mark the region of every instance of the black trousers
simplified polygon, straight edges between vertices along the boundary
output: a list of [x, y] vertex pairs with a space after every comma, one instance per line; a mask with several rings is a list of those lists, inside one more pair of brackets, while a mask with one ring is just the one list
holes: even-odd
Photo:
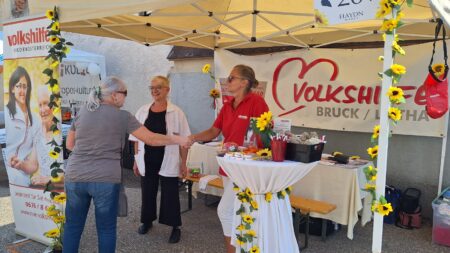
[[145, 223], [149, 224], [157, 219], [157, 196], [159, 184], [161, 182], [161, 194], [159, 218], [159, 223], [171, 226], [181, 226], [182, 224], [181, 220], [180, 205], [178, 182], [178, 177], [164, 177], [159, 175], [159, 168], [156, 169], [152, 168], [146, 168], [146, 173], [144, 177], [141, 177], [142, 203], [141, 208], [141, 223]]

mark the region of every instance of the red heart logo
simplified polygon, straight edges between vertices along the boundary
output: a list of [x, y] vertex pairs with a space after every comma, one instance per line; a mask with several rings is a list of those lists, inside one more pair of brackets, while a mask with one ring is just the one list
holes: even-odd
[[293, 58], [289, 58], [282, 61], [276, 68], [274, 72], [273, 79], [272, 90], [272, 94], [275, 102], [282, 110], [286, 111], [281, 114], [277, 116], [281, 116], [289, 114], [306, 107], [305, 105], [301, 105], [290, 110], [287, 110], [283, 107], [279, 100], [277, 92], [278, 84], [278, 79], [281, 71], [284, 66], [289, 63], [293, 61], [298, 61], [301, 63], [301, 67], [298, 78], [302, 80], [308, 71], [319, 63], [324, 62], [331, 64], [333, 67], [333, 72], [330, 78], [330, 81], [334, 81], [338, 74], [338, 65], [333, 61], [329, 59], [319, 58], [308, 64], [306, 62], [303, 58], [297, 57]]

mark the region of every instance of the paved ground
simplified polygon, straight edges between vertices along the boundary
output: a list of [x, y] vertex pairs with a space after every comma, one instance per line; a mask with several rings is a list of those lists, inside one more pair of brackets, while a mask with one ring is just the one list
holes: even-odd
[[[171, 231], [167, 226], [156, 224], [147, 235], [139, 235], [136, 231], [139, 224], [140, 196], [139, 180], [132, 176], [130, 171], [126, 171], [126, 189], [129, 201], [130, 212], [128, 217], [118, 219], [118, 233], [117, 252], [148, 252], [195, 253], [224, 252], [223, 240], [220, 223], [217, 217], [215, 206], [205, 206], [203, 199], [194, 200], [192, 211], [183, 214], [182, 238], [179, 244], [174, 245], [166, 243]], [[450, 252], [450, 248], [433, 244], [431, 238], [431, 224], [426, 220], [423, 228], [414, 230], [404, 230], [391, 225], [384, 225], [384, 237], [383, 252]], [[321, 252], [325, 253], [336, 252], [346, 253], [351, 252], [371, 252], [372, 234], [372, 223], [362, 228], [359, 223], [355, 226], [354, 240], [347, 239], [345, 227], [327, 238], [325, 242], [320, 241], [320, 237], [311, 236], [309, 248], [304, 252]], [[9, 195], [9, 190], [4, 167], [0, 165], [0, 252], [7, 252], [7, 248], [11, 247], [12, 243], [23, 238], [14, 233], [14, 223]], [[97, 252], [96, 245], [97, 241], [94, 220], [91, 211], [82, 239], [80, 252], [87, 253]], [[47, 247], [37, 242], [28, 242], [16, 247], [18, 252], [35, 253], [42, 253]], [[182, 208], [186, 207], [186, 196], [182, 193]]]

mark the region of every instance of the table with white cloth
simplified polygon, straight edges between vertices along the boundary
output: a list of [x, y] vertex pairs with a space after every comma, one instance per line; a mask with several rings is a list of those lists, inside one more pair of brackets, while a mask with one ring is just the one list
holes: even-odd
[[371, 162], [358, 160], [349, 162], [351, 164], [332, 164], [323, 159], [320, 163], [312, 169], [310, 173], [293, 185], [293, 194], [301, 196], [305, 198], [318, 200], [334, 204], [338, 207], [328, 214], [310, 213], [312, 217], [327, 219], [343, 225], [347, 225], [347, 237], [353, 240], [353, 229], [358, 220], [358, 212], [362, 209], [362, 218], [361, 223], [364, 225], [371, 220], [371, 195], [363, 190], [367, 181], [364, 174], [364, 168], [370, 165], [374, 165]]
[[[292, 212], [288, 194], [283, 198], [277, 197], [277, 192], [284, 190], [305, 176], [313, 167], [317, 165], [317, 162], [307, 164], [298, 162], [287, 161], [283, 162], [239, 160], [221, 157], [216, 157], [219, 164], [230, 178], [240, 189], [244, 189], [248, 188], [254, 195], [253, 199], [258, 203], [258, 209], [251, 212], [247, 209], [247, 214], [250, 214], [255, 220], [252, 224], [252, 228], [256, 233], [256, 238], [252, 243], [248, 243], [242, 246], [239, 245], [235, 235], [241, 233], [236, 229], [242, 222], [241, 215], [235, 215], [233, 218], [232, 244], [236, 247], [236, 252], [241, 252], [241, 246], [247, 251], [256, 244], [259, 248], [261, 253], [272, 253], [299, 252], [298, 245], [294, 233], [292, 219]], [[234, 203], [234, 214], [241, 208], [241, 203], [236, 196]], [[265, 199], [265, 193], [272, 193], [272, 199], [269, 203]]]
[[[203, 171], [200, 173], [207, 175], [219, 175], [219, 165], [216, 158], [218, 149], [220, 149], [220, 143], [216, 142], [213, 142], [205, 144], [194, 143], [189, 150], [187, 160], [187, 166], [188, 168], [192, 166], [197, 167], [201, 163]], [[222, 196], [224, 190], [213, 187], [207, 187], [206, 190], [199, 191], [206, 194], [218, 196]], [[199, 190], [198, 183], [193, 183], [192, 193], [196, 194]]]

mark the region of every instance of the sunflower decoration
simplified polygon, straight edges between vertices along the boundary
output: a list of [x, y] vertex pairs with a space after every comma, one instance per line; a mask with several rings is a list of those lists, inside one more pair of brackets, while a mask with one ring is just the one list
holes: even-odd
[[364, 168], [364, 173], [367, 181], [375, 181], [377, 176], [378, 170], [377, 168], [376, 168], [371, 165], [369, 166]]
[[377, 158], [378, 152], [378, 145], [376, 145], [376, 146], [368, 148], [367, 151], [367, 152], [373, 160], [376, 156]]
[[315, 9], [314, 13], [315, 17], [315, 21], [318, 25], [325, 26], [329, 24], [328, 18], [327, 18], [325, 14], [321, 13], [319, 10]]
[[402, 76], [402, 75], [406, 74], [406, 67], [402, 65], [398, 64], [393, 64], [389, 69], [384, 72], [387, 76], [391, 77], [394, 84], [399, 82]]
[[432, 66], [432, 70], [435, 76], [439, 77], [440, 79], [441, 77], [445, 72], [445, 65], [441, 63], [436, 63], [438, 64], [433, 64]]
[[401, 55], [406, 55], [406, 53], [404, 49], [395, 41], [393, 41], [392, 47], [393, 51], [400, 54]]
[[396, 123], [400, 120], [402, 116], [402, 112], [398, 108], [394, 107], [390, 107], [389, 110], [389, 118], [395, 123]]
[[260, 136], [263, 144], [264, 148], [270, 148], [271, 137], [274, 135], [273, 128], [273, 123], [272, 112], [268, 111], [263, 113], [257, 118], [252, 118], [250, 123], [254, 132]]
[[267, 148], [263, 149], [261, 149], [256, 153], [258, 158], [261, 160], [271, 160], [272, 158], [272, 154], [271, 150], [270, 150]]
[[216, 109], [217, 103], [217, 99], [220, 98], [220, 91], [218, 89], [214, 88], [209, 91], [209, 95], [212, 99], [212, 102], [211, 107], [214, 109]]
[[386, 200], [382, 195], [379, 199], [379, 201], [374, 201], [372, 204], [372, 211], [376, 212], [383, 216], [389, 215], [393, 210], [391, 203], [388, 203]]
[[374, 125], [372, 136], [372, 142], [375, 142], [376, 138], [377, 140], [379, 136], [380, 126], [381, 125], [376, 125], [375, 127]]
[[392, 86], [389, 89], [387, 94], [390, 100], [390, 102], [396, 104], [405, 103], [404, 93], [402, 89], [398, 87]]
[[271, 202], [272, 198], [272, 193], [268, 192], [270, 193], [266, 193], [265, 196], [265, 201], [269, 203]]

